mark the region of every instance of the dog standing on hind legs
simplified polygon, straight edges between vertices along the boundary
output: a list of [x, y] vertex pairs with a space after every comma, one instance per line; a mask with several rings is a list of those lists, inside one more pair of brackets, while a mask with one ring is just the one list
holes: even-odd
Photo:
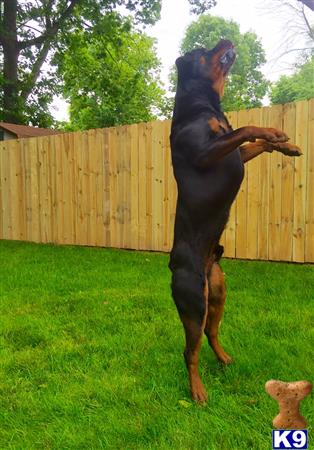
[[298, 156], [302, 153], [297, 146], [287, 143], [289, 137], [278, 129], [249, 126], [233, 130], [221, 109], [220, 102], [223, 95], [225, 79], [236, 57], [234, 46], [230, 41], [222, 40], [211, 50], [197, 49], [177, 59], [178, 80], [170, 139], [173, 168], [178, 190], [173, 247], [171, 251], [169, 267], [172, 272], [172, 294], [184, 328], [186, 341], [184, 357], [188, 372], [192, 398], [198, 402], [206, 402], [207, 394], [199, 375], [198, 366], [198, 356], [203, 334], [205, 334], [219, 361], [225, 364], [231, 363], [231, 358], [222, 348], [218, 339], [218, 330], [223, 313], [226, 296], [224, 276], [219, 264], [224, 249], [219, 244], [220, 237], [228, 220], [229, 212], [244, 177], [244, 163], [264, 152], [278, 151], [290, 156]]

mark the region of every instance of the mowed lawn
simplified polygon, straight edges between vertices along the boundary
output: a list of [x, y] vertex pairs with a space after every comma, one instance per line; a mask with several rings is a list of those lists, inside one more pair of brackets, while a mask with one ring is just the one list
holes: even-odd
[[[183, 363], [183, 331], [170, 295], [170, 274], [167, 267], [168, 255], [144, 252], [31, 244], [1, 241], [0, 249], [0, 449], [34, 449], [205, 449], [222, 450], [271, 449], [272, 420], [278, 409], [277, 404], [264, 391], [264, 383], [271, 378], [289, 381], [306, 379], [314, 382], [314, 266], [277, 263], [222, 260], [229, 292], [221, 332], [222, 345], [234, 358], [234, 364], [226, 368], [220, 367], [204, 339], [201, 355], [201, 373], [209, 394], [208, 404], [203, 407], [194, 404], [189, 397], [186, 369]], [[314, 411], [313, 394], [302, 403], [302, 413], [308, 419], [310, 446], [314, 441]]]

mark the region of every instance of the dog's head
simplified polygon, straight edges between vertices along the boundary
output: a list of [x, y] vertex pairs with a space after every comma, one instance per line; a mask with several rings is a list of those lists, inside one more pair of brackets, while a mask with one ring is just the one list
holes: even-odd
[[178, 84], [194, 79], [202, 79], [209, 80], [214, 91], [216, 91], [220, 98], [223, 96], [225, 79], [236, 57], [234, 46], [231, 41], [225, 40], [221, 40], [213, 49], [209, 50], [202, 48], [194, 50], [177, 59], [176, 64], [178, 71]]

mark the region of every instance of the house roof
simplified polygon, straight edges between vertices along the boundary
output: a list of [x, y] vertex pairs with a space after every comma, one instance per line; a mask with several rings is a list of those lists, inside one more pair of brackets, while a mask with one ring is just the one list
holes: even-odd
[[47, 128], [41, 128], [29, 126], [13, 124], [12, 123], [0, 122], [0, 128], [1, 128], [14, 134], [19, 138], [34, 137], [52, 135], [63, 133], [61, 131], [49, 129]]

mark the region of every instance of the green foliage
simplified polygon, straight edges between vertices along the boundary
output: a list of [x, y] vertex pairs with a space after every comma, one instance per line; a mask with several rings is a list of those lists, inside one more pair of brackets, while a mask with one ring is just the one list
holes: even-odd
[[218, 1], [214, 0], [189, 0], [189, 2], [191, 6], [191, 12], [197, 14], [203, 14], [212, 7], [216, 5]]
[[312, 58], [302, 65], [298, 67], [296, 73], [290, 76], [285, 75], [280, 77], [280, 79], [271, 87], [271, 102], [274, 104], [281, 104], [301, 100], [307, 100], [314, 97], [314, 55]]
[[45, 127], [43, 128], [59, 127], [59, 123], [54, 118], [48, 106], [53, 102], [54, 95], [61, 95], [60, 87], [61, 87], [60, 81], [55, 74], [54, 76], [47, 74], [46, 78], [42, 77], [38, 80], [24, 103], [20, 102], [21, 104], [20, 111], [23, 115], [22, 122], [27, 124], [30, 122], [35, 126]]
[[255, 34], [251, 32], [241, 33], [238, 24], [233, 21], [229, 21], [222, 18], [203, 15], [188, 27], [181, 46], [181, 50], [182, 54], [196, 48], [203, 47], [210, 49], [214, 47], [220, 39], [229, 39], [234, 43], [237, 53], [237, 58], [227, 80], [223, 102], [223, 106], [226, 111], [236, 110], [261, 106], [261, 101], [267, 91], [268, 84], [260, 69], [261, 65], [265, 62], [265, 53], [260, 42]]
[[[67, 36], [66, 45], [57, 55], [60, 79], [63, 79], [63, 95], [70, 101], [70, 129], [85, 129], [134, 123], [152, 120], [163, 108], [163, 92], [159, 79], [159, 64], [154, 47], [154, 40], [143, 33], [135, 32], [129, 20], [112, 25], [114, 19], [107, 16], [89, 33], [77, 32]], [[111, 24], [110, 39], [108, 37], [108, 29]]]

